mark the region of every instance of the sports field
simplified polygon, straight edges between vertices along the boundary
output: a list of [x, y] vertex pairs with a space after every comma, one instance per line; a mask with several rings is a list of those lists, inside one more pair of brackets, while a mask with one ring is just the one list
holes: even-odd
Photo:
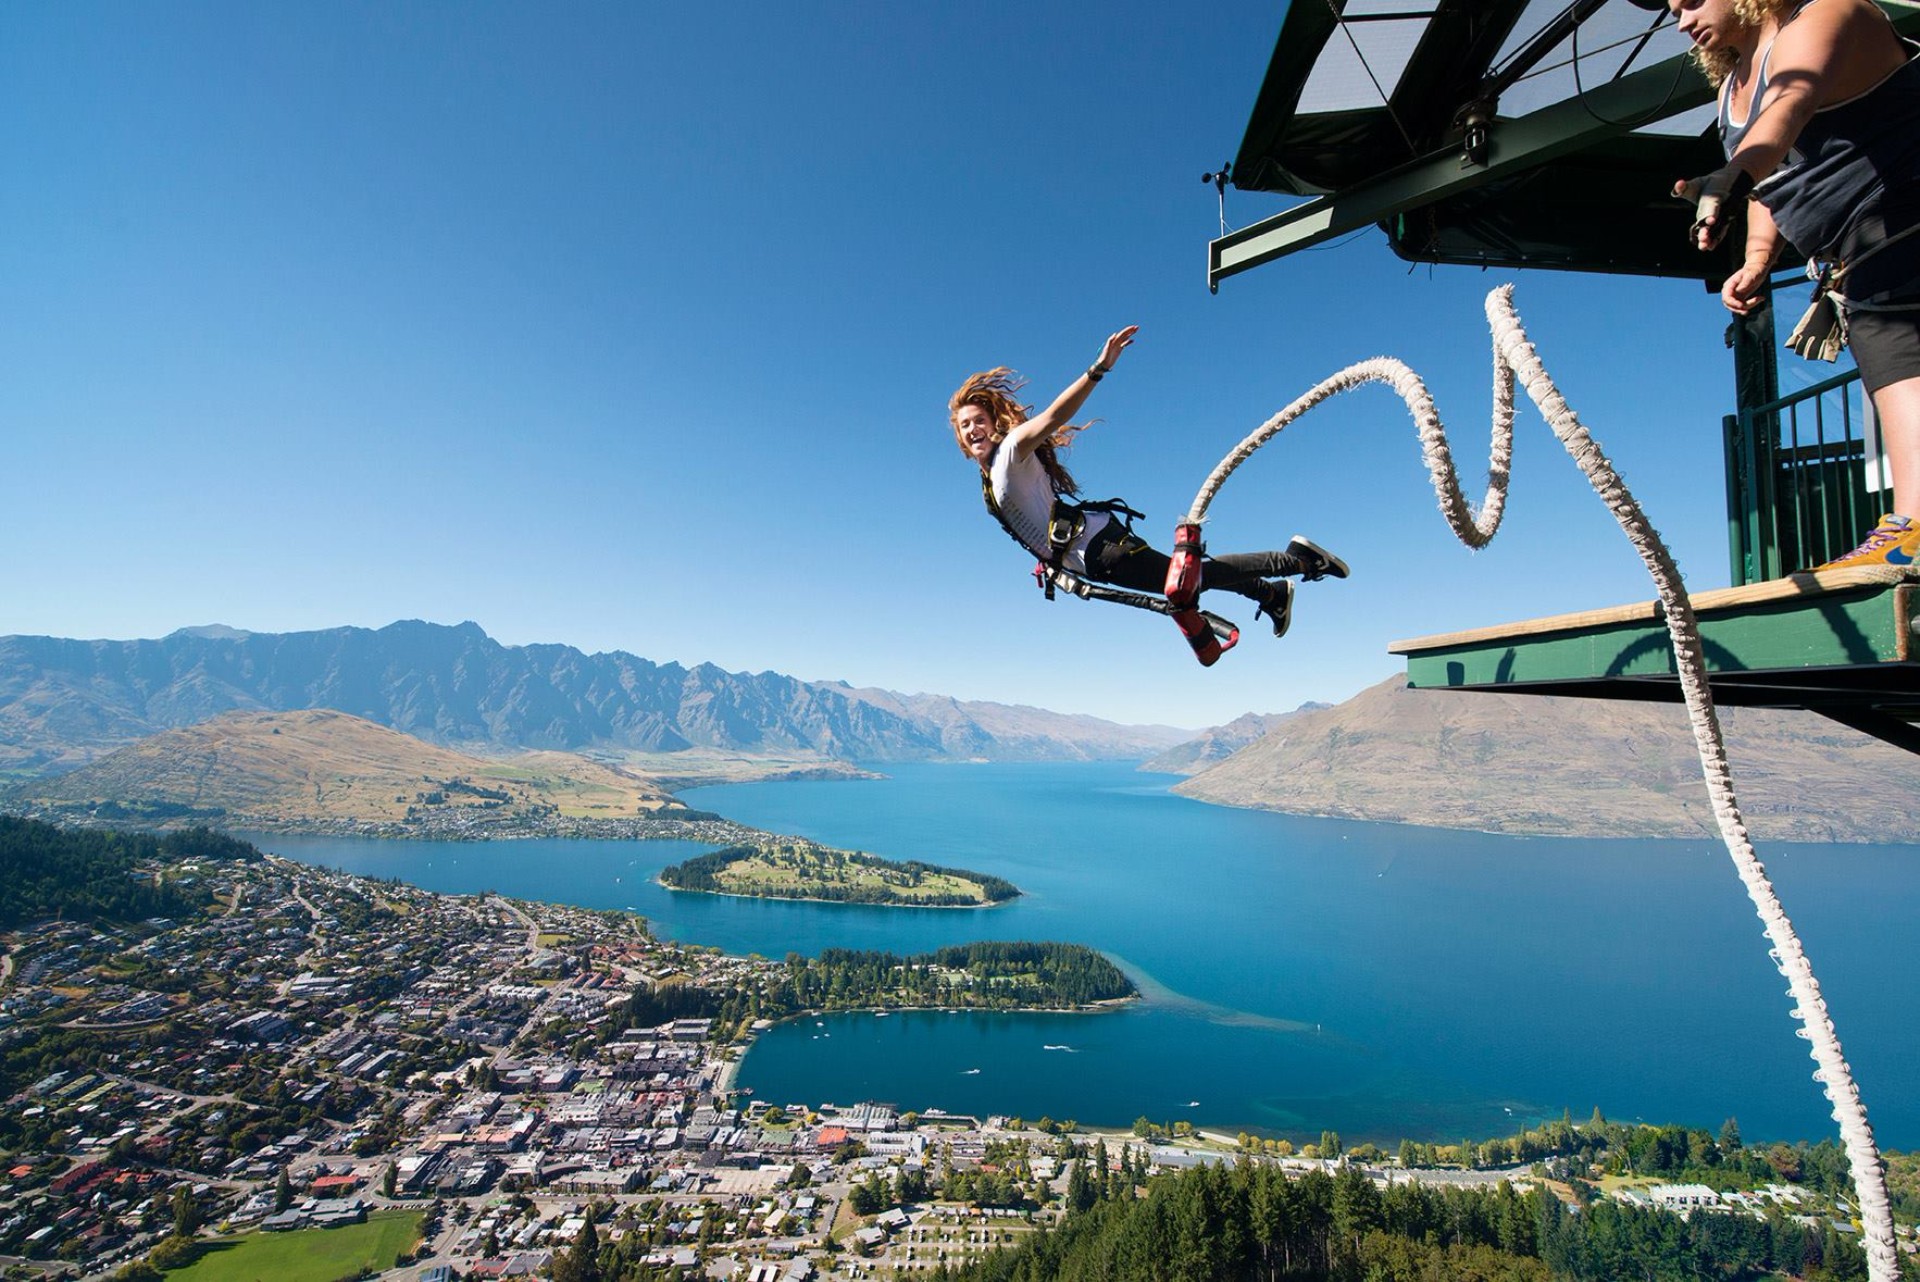
[[411, 1250], [417, 1242], [424, 1215], [416, 1211], [391, 1211], [372, 1214], [365, 1224], [279, 1233], [253, 1233], [212, 1243], [211, 1249], [186, 1268], [167, 1274], [168, 1282], [330, 1282], [368, 1267], [378, 1271], [393, 1268], [397, 1253]]

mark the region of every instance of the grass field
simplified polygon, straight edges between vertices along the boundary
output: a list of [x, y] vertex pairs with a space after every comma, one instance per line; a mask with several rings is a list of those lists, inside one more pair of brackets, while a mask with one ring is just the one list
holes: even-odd
[[365, 1224], [281, 1233], [255, 1233], [217, 1242], [193, 1264], [167, 1275], [169, 1282], [330, 1282], [368, 1267], [378, 1270], [392, 1269], [397, 1253], [411, 1250], [417, 1242], [424, 1215], [415, 1211], [391, 1211], [372, 1214]]

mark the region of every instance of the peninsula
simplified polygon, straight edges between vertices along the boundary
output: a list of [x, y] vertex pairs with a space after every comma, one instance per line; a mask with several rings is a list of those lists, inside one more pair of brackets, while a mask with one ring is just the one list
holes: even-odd
[[937, 866], [918, 861], [896, 862], [865, 853], [841, 850], [798, 839], [770, 838], [732, 845], [663, 869], [657, 880], [669, 889], [741, 896], [916, 907], [985, 907], [1010, 900], [1022, 893], [1011, 883], [989, 874]]

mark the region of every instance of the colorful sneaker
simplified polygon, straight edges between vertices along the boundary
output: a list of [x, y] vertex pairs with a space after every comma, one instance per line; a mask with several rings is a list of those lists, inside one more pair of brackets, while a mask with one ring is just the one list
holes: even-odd
[[1908, 517], [1889, 513], [1882, 516], [1878, 524], [1855, 549], [1840, 557], [1814, 568], [1819, 570], [1877, 566], [1912, 568], [1920, 558], [1920, 528]]
[[1291, 539], [1285, 551], [1298, 559], [1301, 565], [1300, 576], [1307, 581], [1316, 581], [1324, 577], [1343, 579], [1348, 578], [1349, 568], [1344, 561], [1303, 536], [1295, 535]]
[[1265, 586], [1271, 590], [1256, 610], [1256, 618], [1264, 614], [1272, 623], [1275, 638], [1283, 637], [1290, 627], [1294, 593], [1294, 584], [1284, 579], [1265, 581]]

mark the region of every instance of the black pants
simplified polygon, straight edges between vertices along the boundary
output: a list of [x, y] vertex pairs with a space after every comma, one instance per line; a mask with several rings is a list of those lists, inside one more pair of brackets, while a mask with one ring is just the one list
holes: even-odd
[[[1170, 559], [1146, 543], [1115, 519], [1094, 536], [1085, 552], [1089, 579], [1157, 595], [1163, 593]], [[1258, 552], [1202, 558], [1202, 590], [1227, 590], [1264, 604], [1275, 590], [1264, 580], [1303, 572], [1299, 558], [1288, 552]]]

